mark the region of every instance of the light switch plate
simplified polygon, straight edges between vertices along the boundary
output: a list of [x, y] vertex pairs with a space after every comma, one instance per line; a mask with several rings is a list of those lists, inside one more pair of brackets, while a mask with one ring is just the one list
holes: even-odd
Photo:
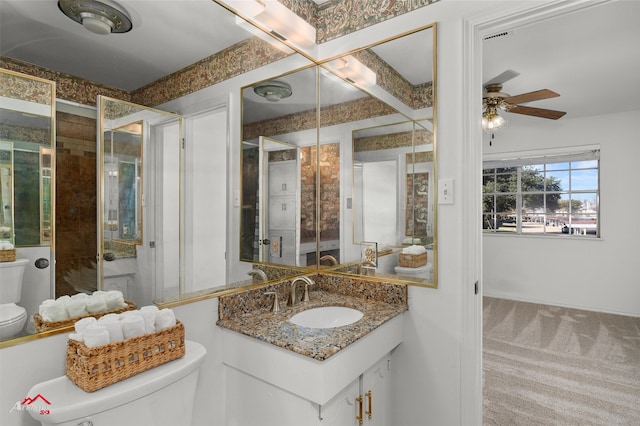
[[450, 178], [448, 179], [440, 179], [438, 182], [438, 204], [454, 204], [454, 180]]

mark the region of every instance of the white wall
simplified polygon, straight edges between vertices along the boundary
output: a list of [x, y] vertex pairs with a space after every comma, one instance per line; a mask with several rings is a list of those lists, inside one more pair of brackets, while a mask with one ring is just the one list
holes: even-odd
[[550, 123], [531, 120], [531, 125], [512, 126], [497, 134], [492, 146], [485, 145], [483, 153], [513, 152], [551, 148], [597, 144], [601, 146], [600, 178], [601, 238], [533, 237], [521, 236], [483, 235], [484, 295], [640, 316], [640, 274], [637, 269], [640, 235], [640, 194], [637, 170], [640, 157], [640, 144], [637, 139], [640, 132], [640, 110], [620, 114], [574, 119], [563, 119]]

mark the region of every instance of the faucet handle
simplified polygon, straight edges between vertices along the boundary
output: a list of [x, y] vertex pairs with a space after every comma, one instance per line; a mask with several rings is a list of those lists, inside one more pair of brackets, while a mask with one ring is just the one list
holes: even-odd
[[310, 301], [308, 287], [315, 284], [316, 283], [310, 280], [309, 281], [311, 282], [306, 282], [305, 285], [304, 291], [303, 302], [308, 302]]
[[278, 293], [275, 291], [270, 291], [263, 293], [266, 295], [274, 295], [274, 300], [272, 308], [272, 312], [276, 313], [280, 311], [279, 301], [278, 297]]

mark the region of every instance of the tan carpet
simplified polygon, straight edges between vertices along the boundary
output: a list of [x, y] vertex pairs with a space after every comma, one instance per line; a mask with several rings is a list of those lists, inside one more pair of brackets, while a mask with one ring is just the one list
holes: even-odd
[[483, 319], [484, 425], [607, 425], [640, 425], [640, 318], [484, 297]]

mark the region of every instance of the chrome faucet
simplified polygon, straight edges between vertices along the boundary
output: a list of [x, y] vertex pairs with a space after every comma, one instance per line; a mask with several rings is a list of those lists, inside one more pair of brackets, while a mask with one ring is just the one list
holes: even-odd
[[266, 274], [263, 270], [259, 269], [252, 269], [251, 271], [247, 272], [247, 275], [251, 276], [254, 278], [258, 278], [262, 281], [268, 281], [268, 278]]
[[288, 303], [287, 301], [287, 306], [295, 306], [298, 302], [296, 295], [296, 284], [299, 280], [305, 282], [305, 291], [304, 300], [308, 302], [308, 286], [315, 284], [312, 279], [307, 276], [301, 276], [293, 279], [291, 283], [289, 298]]

